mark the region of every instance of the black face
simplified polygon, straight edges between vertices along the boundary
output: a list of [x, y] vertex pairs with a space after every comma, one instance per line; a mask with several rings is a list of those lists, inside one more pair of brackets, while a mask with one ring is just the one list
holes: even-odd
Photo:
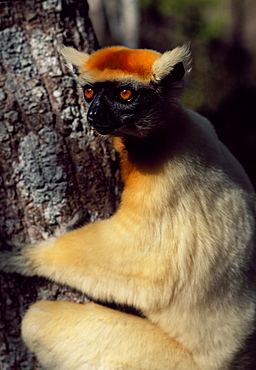
[[125, 84], [114, 82], [105, 82], [103, 83], [96, 83], [92, 85], [87, 85], [83, 86], [85, 99], [89, 106], [88, 114], [87, 115], [88, 123], [94, 127], [100, 134], [105, 135], [111, 134], [114, 135], [130, 134], [131, 135], [140, 136], [142, 131], [147, 129], [146, 125], [152, 117], [153, 107], [157, 106], [156, 102], [159, 98], [158, 95], [154, 89], [149, 87], [139, 87], [132, 84]]

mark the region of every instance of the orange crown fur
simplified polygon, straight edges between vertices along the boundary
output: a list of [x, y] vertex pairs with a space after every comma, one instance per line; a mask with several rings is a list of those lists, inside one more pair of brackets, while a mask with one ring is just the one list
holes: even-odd
[[152, 66], [155, 61], [162, 54], [151, 50], [141, 49], [135, 50], [117, 46], [103, 49], [100, 50], [91, 55], [81, 68], [81, 73], [88, 73], [91, 78], [103, 81], [111, 79], [118, 79], [128, 75], [135, 76], [144, 81], [149, 81], [152, 76]]

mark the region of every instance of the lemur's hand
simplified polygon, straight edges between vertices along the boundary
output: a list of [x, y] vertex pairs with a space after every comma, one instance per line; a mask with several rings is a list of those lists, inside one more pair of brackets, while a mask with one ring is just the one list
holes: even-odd
[[8, 273], [18, 273], [25, 276], [33, 276], [38, 274], [38, 261], [36, 262], [35, 254], [40, 253], [40, 249], [44, 249], [50, 244], [58, 237], [74, 229], [88, 221], [89, 216], [87, 212], [79, 210], [75, 215], [68, 223], [63, 225], [55, 230], [54, 236], [46, 240], [48, 241], [43, 241], [33, 244], [24, 245], [0, 238], [0, 271]]
[[[0, 251], [0, 271], [8, 273], [18, 273], [27, 276], [32, 276], [36, 274], [30, 266], [30, 262], [28, 256], [28, 251], [34, 248], [34, 245], [27, 245], [27, 246], [19, 244], [4, 240], [2, 242], [2, 246], [8, 246], [8, 250]], [[10, 249], [11, 246], [11, 251]]]

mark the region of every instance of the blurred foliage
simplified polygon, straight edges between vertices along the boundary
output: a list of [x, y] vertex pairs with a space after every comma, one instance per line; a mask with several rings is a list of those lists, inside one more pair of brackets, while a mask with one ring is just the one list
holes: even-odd
[[153, 8], [156, 15], [157, 14], [166, 17], [171, 17], [176, 25], [176, 34], [191, 38], [197, 38], [205, 43], [216, 37], [220, 37], [225, 27], [227, 20], [223, 13], [222, 4], [224, 0], [157, 0], [141, 0], [141, 6], [142, 10]]

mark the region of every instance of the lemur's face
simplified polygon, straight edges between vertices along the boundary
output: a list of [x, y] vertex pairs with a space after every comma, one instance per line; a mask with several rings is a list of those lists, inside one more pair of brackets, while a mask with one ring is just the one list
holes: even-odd
[[107, 82], [100, 82], [83, 86], [85, 99], [89, 106], [87, 117], [88, 123], [94, 127], [98, 133], [105, 135], [110, 134], [114, 135], [127, 134], [131, 134], [137, 136], [143, 135], [143, 131], [148, 131], [150, 122], [156, 112], [157, 103], [160, 99], [159, 94], [155, 91], [153, 87], [145, 86], [143, 87], [135, 83], [125, 83], [121, 81], [111, 81]]
[[91, 55], [81, 53], [71, 48], [63, 48], [63, 54], [66, 59], [78, 68], [80, 73], [78, 79], [83, 89], [85, 99], [88, 105], [88, 121], [101, 135], [131, 135], [141, 137], [147, 135], [157, 124], [161, 124], [161, 116], [170, 109], [169, 102], [178, 98], [174, 87], [183, 87], [182, 79], [185, 73], [184, 63], [188, 57], [188, 52], [185, 46], [163, 54], [150, 50], [135, 50], [122, 47], [110, 47], [98, 51]]

